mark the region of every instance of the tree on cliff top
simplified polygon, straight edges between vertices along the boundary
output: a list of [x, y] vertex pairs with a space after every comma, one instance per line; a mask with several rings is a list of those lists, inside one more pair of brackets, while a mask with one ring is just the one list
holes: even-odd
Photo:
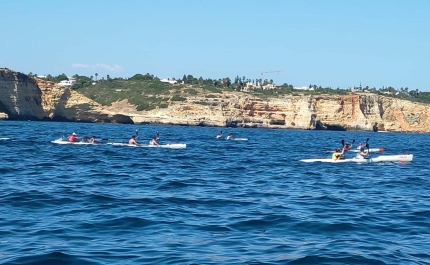
[[154, 78], [154, 76], [149, 74], [150, 73], [148, 73], [144, 75], [140, 74], [137, 74], [130, 78], [129, 80], [132, 81], [152, 81]]
[[61, 81], [70, 79], [63, 73], [59, 75], [58, 76], [54, 76], [54, 77], [50, 75], [47, 76], [47, 80], [50, 81], [58, 83]]

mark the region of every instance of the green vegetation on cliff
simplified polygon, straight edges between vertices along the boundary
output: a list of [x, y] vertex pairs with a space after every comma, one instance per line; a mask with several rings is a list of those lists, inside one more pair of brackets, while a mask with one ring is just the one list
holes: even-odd
[[[204, 105], [211, 105], [207, 101], [213, 98], [217, 98], [219, 93], [223, 91], [240, 91], [264, 99], [286, 95], [300, 96], [305, 95], [320, 95], [324, 94], [341, 95], [346, 95], [358, 92], [364, 92], [378, 94], [386, 96], [410, 100], [417, 102], [430, 103], [430, 92], [421, 92], [404, 88], [397, 90], [392, 87], [383, 87], [379, 89], [366, 87], [357, 87], [346, 89], [333, 89], [329, 87], [324, 88], [320, 86], [310, 85], [307, 90], [301, 89], [295, 89], [292, 85], [286, 84], [279, 86], [274, 85], [272, 80], [262, 80], [256, 79], [252, 80], [237, 76], [233, 82], [229, 78], [215, 79], [211, 79], [195, 78], [191, 75], [185, 75], [181, 78], [171, 80], [167, 80], [171, 82], [175, 81], [176, 83], [163, 82], [158, 78], [148, 73], [144, 75], [138, 73], [129, 79], [104, 77], [98, 80], [92, 77], [73, 75], [77, 82], [72, 88], [99, 103], [103, 105], [109, 105], [117, 101], [127, 99], [129, 103], [137, 106], [137, 110], [151, 110], [155, 108], [166, 108], [172, 102], [181, 102], [186, 101], [191, 97], [200, 97], [193, 102]], [[55, 77], [49, 75], [47, 79], [56, 82], [67, 79], [66, 75], [62, 74]]]

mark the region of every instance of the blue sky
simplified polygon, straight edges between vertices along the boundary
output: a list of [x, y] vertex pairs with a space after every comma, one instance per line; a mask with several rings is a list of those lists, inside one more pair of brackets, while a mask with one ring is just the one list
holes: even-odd
[[161, 78], [176, 77], [191, 74], [196, 77], [215, 78], [242, 76], [253, 79], [259, 78], [262, 71], [282, 71], [277, 73], [267, 73], [263, 76], [279, 84], [286, 83], [296, 86], [305, 86], [312, 84], [335, 88], [345, 88], [358, 85], [374, 87], [390, 86], [430, 91], [430, 29], [430, 0], [359, 0], [266, 0], [262, 1], [242, 0], [132, 0], [116, 1], [78, 0], [70, 1], [39, 0], [35, 1], [2, 1], [0, 13], [1, 32], [0, 51], [0, 66], [24, 73], [82, 75], [90, 76], [97, 72], [99, 76], [130, 77], [137, 73], [151, 73]]

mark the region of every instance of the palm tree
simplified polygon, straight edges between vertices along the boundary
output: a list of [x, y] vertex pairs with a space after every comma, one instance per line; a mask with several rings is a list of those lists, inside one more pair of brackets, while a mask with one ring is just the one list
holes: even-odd
[[95, 73], [96, 78], [96, 82], [97, 80], [98, 73]]

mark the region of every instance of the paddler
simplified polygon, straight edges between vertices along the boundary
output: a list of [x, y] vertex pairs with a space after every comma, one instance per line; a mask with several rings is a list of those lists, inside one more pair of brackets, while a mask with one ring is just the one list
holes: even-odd
[[341, 150], [340, 148], [336, 148], [335, 152], [332, 155], [332, 159], [335, 160], [339, 160], [343, 158], [344, 150], [344, 149]]
[[68, 142], [75, 142], [79, 140], [79, 138], [77, 137], [75, 132], [73, 132], [72, 135], [68, 136]]
[[222, 131], [214, 137], [216, 138], [217, 139], [218, 139], [222, 137]]
[[128, 144], [131, 145], [139, 145], [136, 141], [136, 136], [134, 135], [129, 139]]
[[352, 145], [350, 145], [347, 141], [343, 147], [344, 152], [345, 151], [349, 151], [351, 149]]
[[154, 137], [150, 140], [149, 145], [154, 145], [159, 146], [159, 143], [157, 141], [157, 137]]
[[363, 158], [368, 158], [369, 154], [367, 150], [366, 152], [364, 149], [364, 146], [361, 146], [360, 151], [361, 152], [357, 154], [356, 158], [361, 158], [365, 159]]
[[97, 137], [93, 136], [87, 141], [90, 143], [99, 143], [99, 141], [95, 138]]
[[233, 136], [230, 132], [226, 138], [226, 140], [232, 140], [233, 138]]

